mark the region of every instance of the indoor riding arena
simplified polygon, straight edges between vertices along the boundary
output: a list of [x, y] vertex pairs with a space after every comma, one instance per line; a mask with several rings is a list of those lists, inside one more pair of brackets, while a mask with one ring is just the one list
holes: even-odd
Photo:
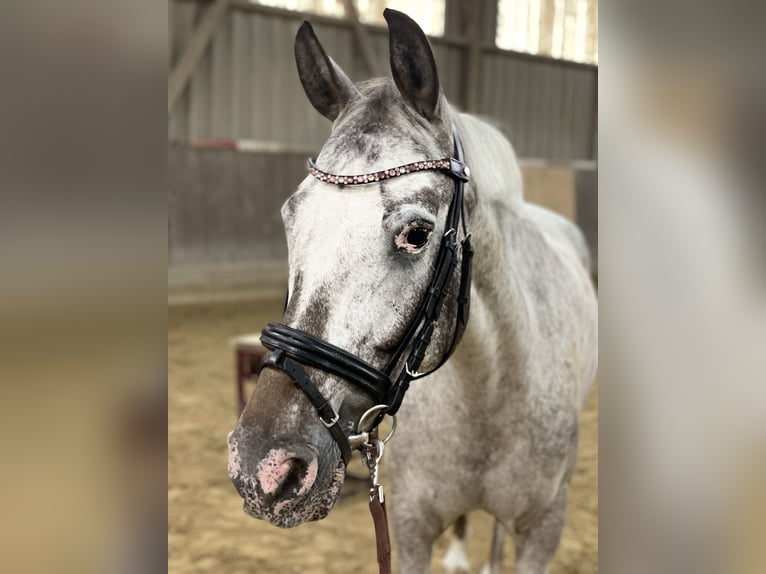
[[[434, 0], [418, 3], [350, 0], [239, 1], [170, 0], [171, 60], [168, 97], [169, 260], [168, 363], [169, 372], [168, 567], [171, 573], [377, 573], [375, 533], [369, 511], [366, 469], [355, 454], [337, 504], [325, 519], [289, 529], [278, 528], [244, 514], [242, 501], [227, 474], [227, 434], [236, 427], [239, 409], [238, 382], [242, 378], [247, 399], [258, 379], [242, 366], [259, 347], [257, 335], [269, 322], [281, 322], [288, 280], [287, 251], [280, 207], [306, 176], [306, 158], [317, 157], [332, 125], [311, 106], [297, 73], [293, 46], [300, 24], [309, 19], [326, 52], [356, 82], [389, 74], [389, 34], [382, 13], [387, 6], [408, 13], [426, 32], [438, 67], [441, 91], [455, 107], [491, 122], [512, 142], [521, 168], [525, 200], [549, 208], [580, 226], [591, 252], [593, 284], [598, 279], [597, 1], [511, 0]], [[598, 387], [595, 383], [582, 411], [575, 468], [569, 485], [566, 524], [550, 570], [551, 574], [590, 574], [598, 571]], [[469, 514], [466, 548], [471, 572], [479, 572], [490, 553], [494, 519], [481, 510]], [[433, 547], [431, 572], [443, 572], [442, 561], [454, 535], [448, 528]], [[502, 571], [514, 572], [514, 545], [507, 536]], [[382, 480], [387, 493], [390, 477], [383, 457]], [[394, 572], [398, 563], [396, 543], [392, 543]]]

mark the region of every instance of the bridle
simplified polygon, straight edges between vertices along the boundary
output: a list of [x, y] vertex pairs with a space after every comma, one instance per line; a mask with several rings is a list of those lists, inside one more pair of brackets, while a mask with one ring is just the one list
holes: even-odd
[[[418, 311], [387, 364], [381, 370], [349, 352], [304, 331], [283, 324], [271, 323], [262, 331], [261, 342], [271, 352], [262, 366], [283, 371], [307, 397], [339, 447], [345, 465], [349, 463], [353, 449], [367, 442], [369, 433], [377, 427], [386, 414], [395, 416], [412, 381], [430, 375], [447, 361], [459, 343], [468, 320], [470, 304], [472, 248], [466, 222], [464, 200], [464, 185], [469, 179], [470, 169], [465, 165], [461, 139], [453, 126], [454, 158], [420, 161], [373, 173], [360, 175], [340, 175], [323, 172], [309, 159], [309, 170], [312, 176], [322, 181], [339, 185], [365, 185], [420, 171], [441, 171], [454, 180], [454, 188], [446, 219], [445, 229], [429, 284]], [[357, 425], [357, 435], [346, 436], [339, 423], [340, 417], [303, 368], [311, 367], [339, 377], [360, 388], [375, 400], [375, 416], [369, 429], [364, 429]], [[423, 373], [418, 372], [432, 337], [458, 261], [458, 230], [460, 226], [463, 232], [460, 281], [457, 293], [457, 314], [451, 344], [435, 368]]]

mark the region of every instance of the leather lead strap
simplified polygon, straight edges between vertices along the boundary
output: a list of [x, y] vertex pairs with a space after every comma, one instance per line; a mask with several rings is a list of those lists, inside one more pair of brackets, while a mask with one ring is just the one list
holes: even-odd
[[379, 574], [391, 574], [391, 547], [385, 503], [382, 491], [382, 487], [378, 486], [371, 493], [369, 506], [374, 526], [376, 538], [377, 558], [379, 566]]

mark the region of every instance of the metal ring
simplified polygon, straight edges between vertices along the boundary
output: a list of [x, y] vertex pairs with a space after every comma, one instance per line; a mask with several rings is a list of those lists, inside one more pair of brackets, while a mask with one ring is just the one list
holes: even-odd
[[[363, 431], [360, 430], [366, 428], [368, 423], [371, 425], [375, 417], [379, 414], [389, 409], [389, 405], [380, 404], [374, 406], [369, 409], [361, 416], [357, 425], [357, 433], [367, 434], [370, 430], [369, 428]], [[392, 422], [391, 428], [388, 434], [385, 438], [379, 439], [384, 444], [388, 442], [395, 432], [397, 424], [396, 415], [390, 415]]]
[[444, 238], [448, 237], [450, 234], [455, 233], [456, 233], [456, 229], [454, 228], [450, 228], [443, 236]]

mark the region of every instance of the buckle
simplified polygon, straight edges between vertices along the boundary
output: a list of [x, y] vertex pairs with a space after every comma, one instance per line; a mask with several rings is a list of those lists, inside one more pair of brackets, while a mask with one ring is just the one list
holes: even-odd
[[319, 416], [320, 420], [324, 425], [327, 429], [333, 426], [338, 422], [340, 415], [337, 413], [333, 412], [335, 416], [334, 417], [330, 422], [326, 421], [321, 415]]
[[467, 165], [460, 161], [454, 158], [450, 158], [450, 174], [454, 177], [464, 182], [469, 181], [470, 175], [470, 169]]

